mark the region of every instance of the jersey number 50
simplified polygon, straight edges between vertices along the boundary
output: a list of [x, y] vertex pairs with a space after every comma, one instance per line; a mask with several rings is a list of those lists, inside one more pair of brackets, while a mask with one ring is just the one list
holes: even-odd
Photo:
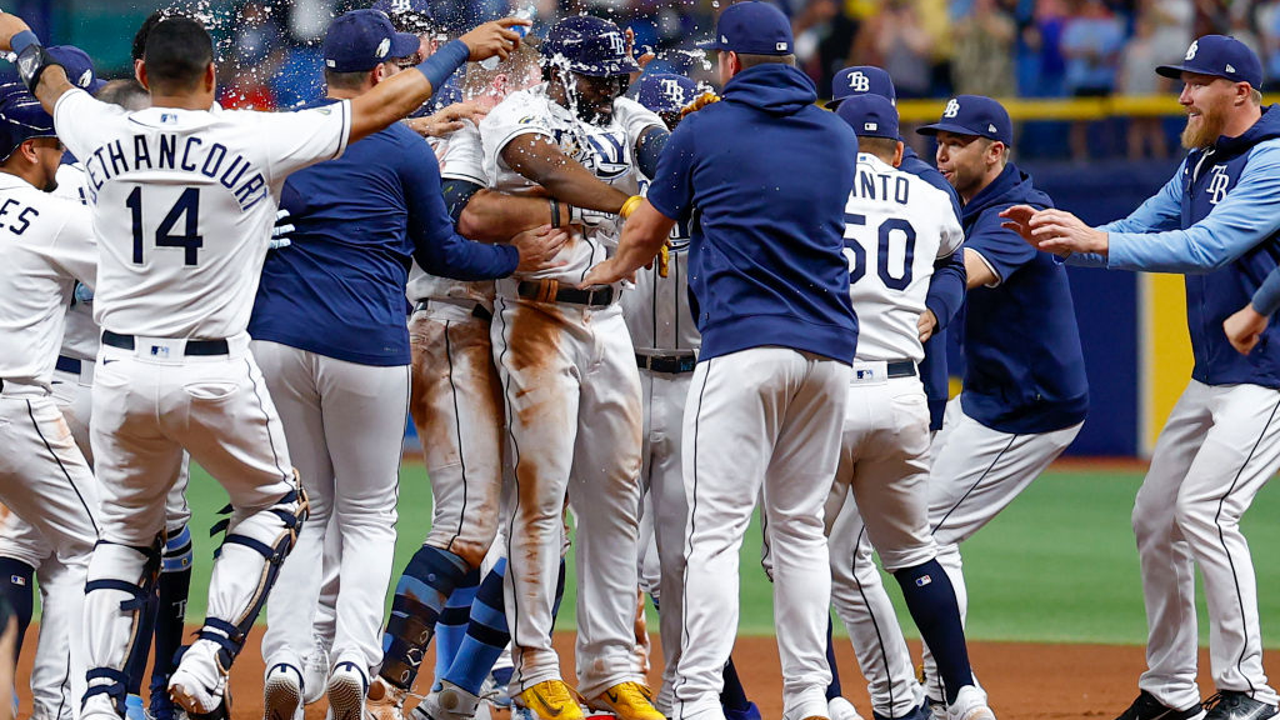
[[[899, 218], [887, 218], [878, 227], [878, 261], [876, 265], [876, 273], [887, 288], [901, 291], [909, 288], [913, 275], [913, 262], [916, 231], [909, 221]], [[866, 251], [861, 243], [855, 238], [846, 237], [844, 241], [851, 265], [850, 282], [855, 284], [865, 276], [867, 269]], [[901, 277], [894, 277], [889, 270], [889, 260], [892, 236], [896, 230], [904, 237], [903, 250], [902, 273]], [[845, 213], [846, 232], [856, 226], [863, 226], [867, 224], [865, 215]]]
[[[198, 188], [187, 188], [182, 193], [155, 230], [153, 243], [158, 247], [179, 247], [185, 249], [184, 265], [193, 266], [198, 265], [198, 251], [203, 245], [203, 239], [199, 232], [199, 220], [200, 192]], [[140, 265], [144, 263], [144, 241], [142, 187], [135, 187], [126, 200], [126, 206], [131, 210], [133, 245], [133, 263]], [[178, 236], [173, 233], [175, 226], [183, 219], [184, 233]]]

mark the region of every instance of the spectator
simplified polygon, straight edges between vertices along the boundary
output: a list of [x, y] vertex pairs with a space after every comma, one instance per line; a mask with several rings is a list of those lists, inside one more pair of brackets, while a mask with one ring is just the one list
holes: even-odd
[[931, 52], [934, 40], [924, 28], [909, 0], [887, 0], [880, 13], [872, 16], [862, 27], [847, 64], [873, 64], [883, 68], [893, 77], [899, 98], [919, 98], [927, 96], [932, 80]]
[[995, 97], [1007, 97], [1016, 94], [1013, 61], [1013, 45], [1017, 31], [1013, 18], [1000, 7], [995, 0], [974, 0], [970, 14], [956, 22], [954, 29], [955, 55], [951, 66], [955, 93]]
[[1142, 0], [1138, 9], [1139, 16], [1147, 18], [1153, 24], [1153, 33], [1152, 42], [1155, 47], [1159, 64], [1175, 64], [1180, 61], [1192, 39], [1192, 24], [1195, 12], [1193, 0]]
[[[1156, 44], [1155, 21], [1149, 15], [1143, 14], [1137, 19], [1134, 37], [1123, 50], [1119, 78], [1119, 89], [1124, 95], [1152, 96], [1165, 92], [1164, 81], [1151, 69], [1165, 62]], [[1160, 117], [1130, 117], [1127, 138], [1128, 156], [1132, 161], [1146, 158], [1148, 146], [1151, 158], [1164, 160], [1168, 154], [1167, 140], [1162, 130]]]
[[[1068, 92], [1075, 97], [1105, 97], [1113, 93], [1119, 57], [1125, 39], [1122, 25], [1101, 0], [1078, 0], [1076, 12], [1065, 23], [1061, 40], [1062, 52], [1066, 62], [1065, 80]], [[1072, 124], [1070, 141], [1072, 157], [1078, 161], [1088, 159], [1088, 121], [1078, 121]]]
[[1024, 29], [1021, 40], [1026, 52], [1019, 74], [1020, 95], [1034, 97], [1057, 97], [1063, 95], [1063, 79], [1066, 67], [1061, 48], [1061, 38], [1066, 18], [1066, 11], [1062, 0], [1036, 0], [1031, 22]]
[[1262, 43], [1264, 63], [1266, 68], [1264, 90], [1273, 92], [1280, 88], [1280, 0], [1271, 0], [1258, 9], [1257, 18], [1257, 24]]

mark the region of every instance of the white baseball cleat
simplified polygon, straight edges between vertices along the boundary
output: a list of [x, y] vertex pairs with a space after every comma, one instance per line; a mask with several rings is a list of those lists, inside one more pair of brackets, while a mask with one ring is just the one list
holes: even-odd
[[322, 644], [322, 640], [317, 637], [315, 645], [311, 653], [307, 654], [302, 661], [302, 674], [303, 702], [307, 705], [317, 702], [324, 697], [329, 673], [329, 657], [328, 652]]
[[476, 716], [481, 698], [447, 681], [441, 681], [441, 689], [430, 693], [415, 709], [413, 713], [415, 720], [470, 720]]
[[367, 720], [404, 720], [403, 705], [409, 693], [389, 683], [380, 676], [375, 676], [370, 683], [366, 703], [367, 712], [366, 716]]
[[168, 688], [171, 699], [189, 714], [204, 715], [215, 713], [223, 703], [226, 687], [228, 668], [223, 668], [219, 658], [220, 646], [211, 640], [202, 639], [197, 641], [184, 652], [178, 666], [170, 678]]
[[947, 708], [947, 720], [995, 720], [995, 716], [992, 710], [987, 705], [987, 695], [983, 690], [973, 685], [966, 685], [959, 690], [955, 701], [949, 704]]
[[264, 720], [300, 720], [303, 714], [303, 690], [305, 683], [302, 673], [296, 666], [285, 663], [278, 663], [268, 670], [264, 683]]
[[365, 671], [354, 662], [344, 661], [337, 664], [329, 678], [327, 692], [330, 708], [330, 714], [333, 720], [364, 720], [365, 702], [369, 686], [369, 681]]
[[852, 704], [845, 698], [838, 696], [828, 701], [828, 708], [830, 720], [863, 720]]

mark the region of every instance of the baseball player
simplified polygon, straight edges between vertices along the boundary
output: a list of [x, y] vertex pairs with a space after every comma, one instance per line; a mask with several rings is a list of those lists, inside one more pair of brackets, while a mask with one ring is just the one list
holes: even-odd
[[[1006, 212], [1012, 224], [1040, 249], [1065, 256], [1070, 264], [1186, 275], [1188, 323], [1195, 360], [1191, 381], [1171, 413], [1153, 451], [1153, 460], [1135, 501], [1132, 520], [1138, 546], [1149, 631], [1147, 650], [1148, 669], [1139, 680], [1140, 695], [1120, 718], [1203, 718], [1215, 720], [1258, 720], [1277, 716], [1277, 695], [1263, 671], [1256, 582], [1250, 552], [1238, 523], [1257, 493], [1280, 466], [1280, 388], [1273, 328], [1260, 331], [1262, 340], [1247, 356], [1233, 352], [1221, 328], [1226, 318], [1247, 303], [1280, 260], [1280, 183], [1280, 109], [1261, 107], [1262, 65], [1255, 53], [1235, 38], [1208, 34], [1192, 42], [1181, 64], [1160, 66], [1156, 72], [1184, 83], [1179, 100], [1189, 115], [1181, 140], [1189, 153], [1169, 183], [1126, 218], [1093, 229], [1069, 213], [1018, 207]], [[1199, 566], [1209, 610], [1211, 671], [1216, 694], [1201, 704], [1197, 683], [1194, 568]]]
[[[939, 122], [917, 130], [937, 137], [937, 166], [963, 200], [964, 253], [968, 290], [962, 332], [966, 366], [963, 393], [948, 405], [946, 422], [934, 440], [929, 519], [938, 546], [937, 561], [947, 570], [964, 618], [968, 606], [958, 545], [982, 528], [1058, 457], [1078, 433], [1088, 411], [1088, 386], [1066, 270], [1049, 254], [1033, 251], [1013, 230], [1003, 227], [999, 212], [1016, 204], [1052, 207], [1052, 199], [1034, 187], [1031, 177], [1009, 161], [1013, 127], [1003, 106], [988, 97], [963, 95], [950, 99]], [[925, 659], [926, 690], [936, 714], [951, 686], [926, 647]]]
[[[618, 301], [620, 284], [578, 288], [589, 267], [606, 256], [618, 235], [606, 224], [574, 234], [559, 258], [561, 267], [497, 281], [492, 343], [505, 401], [509, 456], [515, 478], [510, 489], [507, 557], [521, 559], [508, 565], [506, 575], [506, 613], [513, 640], [512, 697], [539, 717], [573, 720], [583, 714], [561, 677], [558, 656], [551, 643], [555, 586], [562, 549], [562, 513], [567, 495], [576, 508], [579, 570], [577, 672], [579, 689], [591, 707], [616, 713], [626, 720], [660, 719], [633, 661], [637, 530], [640, 503], [641, 393], [634, 353]], [[668, 133], [659, 117], [621, 95], [629, 73], [638, 69], [616, 24], [590, 16], [572, 16], [555, 25], [541, 48], [548, 61], [545, 84], [507, 96], [480, 124], [489, 187], [516, 194], [545, 191], [574, 206], [625, 215], [638, 203], [638, 173], [651, 172]], [[572, 179], [581, 175], [603, 181], [572, 188]]]
[[[689, 306], [688, 285], [689, 223], [676, 223], [669, 244], [670, 259], [665, 269], [658, 264], [636, 274], [635, 288], [623, 295], [622, 307], [635, 350], [641, 380], [644, 420], [641, 479], [646, 495], [639, 536], [641, 587], [648, 591], [658, 608], [664, 660], [663, 683], [654, 705], [668, 716], [673, 704], [672, 691], [680, 643], [680, 603], [675, 601], [663, 606], [661, 598], [679, 598], [683, 572], [681, 557], [687, 513], [681, 471], [681, 420], [701, 338]], [[683, 110], [699, 96], [698, 84], [683, 76], [666, 73], [645, 73], [629, 91], [635, 100], [660, 116], [668, 128], [675, 130]], [[736, 720], [758, 719], [759, 709], [747, 699], [731, 659], [726, 665], [721, 701], [726, 717]], [[668, 564], [660, 563], [658, 543], [667, 548]], [[641, 193], [648, 192], [648, 178], [641, 182]], [[653, 510], [656, 505], [664, 508], [661, 516]]]
[[[830, 587], [827, 548], [820, 516], [838, 463], [839, 437], [857, 334], [842, 239], [844, 205], [853, 182], [857, 138], [844, 122], [813, 106], [817, 90], [795, 66], [790, 23], [778, 9], [760, 1], [731, 4], [718, 19], [715, 42], [725, 99], [686, 118], [670, 137], [647, 197], [628, 220], [616, 256], [594, 267], [582, 283], [611, 282], [630, 275], [660, 252], [677, 221], [697, 217], [690, 243], [689, 276], [702, 343], [684, 417], [682, 470], [689, 509], [684, 547], [683, 628], [674, 692], [674, 715], [681, 718], [724, 718], [718, 695], [737, 626], [738, 550], [761, 487], [773, 542], [775, 603], [784, 687], [784, 718], [828, 717], [826, 689], [832, 679], [824, 650]], [[760, 204], [761, 187], [770, 187], [768, 206]]]
[[[410, 256], [434, 271], [473, 281], [541, 268], [566, 240], [564, 232], [532, 234], [513, 247], [470, 243], [455, 235], [443, 199], [431, 149], [407, 127], [397, 124], [349, 151], [343, 158], [294, 174], [285, 185], [281, 201], [294, 227], [290, 246], [268, 256], [249, 328], [253, 350], [280, 411], [286, 434], [313, 508], [297, 550], [280, 571], [284, 581], [271, 597], [263, 652], [268, 668], [264, 693], [267, 716], [291, 718], [302, 706], [301, 656], [310, 649], [320, 578], [313, 570], [319, 565], [331, 514], [341, 542], [336, 631], [327, 690], [331, 711], [338, 720], [360, 720], [371, 669], [381, 664], [380, 631], [382, 609], [391, 570], [402, 427], [409, 400], [409, 335], [400, 316]], [[363, 95], [398, 72], [396, 59], [417, 53], [418, 37], [396, 32], [385, 14], [376, 10], [356, 10], [339, 17], [330, 27], [324, 45], [328, 96], [318, 107]]]
[[227, 488], [232, 504], [226, 539], [214, 567], [205, 625], [169, 681], [170, 695], [190, 713], [225, 712], [226, 676], [307, 513], [305, 497], [291, 464], [279, 419], [249, 349], [246, 327], [283, 180], [292, 172], [342, 154], [348, 144], [383, 129], [416, 107], [469, 56], [505, 55], [519, 40], [510, 19], [480, 27], [409, 72], [352, 101], [295, 113], [225, 113], [213, 108], [215, 77], [210, 36], [198, 22], [182, 16], [165, 17], [150, 30], [139, 74], [152, 91], [154, 108], [134, 113], [98, 102], [73, 86], [20, 18], [0, 13], [0, 48], [16, 51], [21, 76], [53, 114], [71, 152], [85, 160], [96, 234], [103, 242], [94, 311], [104, 333], [94, 387], [92, 442], [103, 492], [101, 533], [86, 586], [86, 614], [91, 669], [83, 709], [85, 715], [121, 716], [124, 703], [124, 664], [137, 635], [135, 624], [160, 562], [166, 493], [184, 449]]
[[[829, 534], [833, 581], [833, 605], [847, 629], [861, 670], [868, 683], [874, 717], [886, 719], [923, 718], [928, 714], [923, 705], [923, 691], [916, 679], [911, 657], [891, 602], [872, 558], [872, 549], [855, 502], [846, 502]], [[930, 410], [930, 431], [940, 428], [942, 411], [948, 396], [945, 329], [964, 301], [966, 280], [962, 250], [957, 250], [948, 260], [935, 264], [925, 300], [927, 311], [921, 314], [920, 338], [926, 338], [923, 361], [917, 365]], [[884, 70], [871, 66], [856, 66], [840, 71], [833, 82], [833, 105], [837, 106], [847, 98], [875, 95], [895, 103], [896, 93], [891, 78]], [[938, 171], [904, 146], [898, 170], [912, 175], [950, 197], [957, 225], [960, 214], [958, 198], [954, 189]]]
[[[37, 542], [25, 544], [54, 551], [61, 580], [50, 588], [60, 590], [50, 642], [67, 653], [61, 679], [69, 682], [72, 699], [83, 691], [86, 660], [80, 616], [84, 595], [74, 589], [83, 586], [89, 555], [99, 533], [98, 489], [86, 459], [77, 447], [51, 390], [65, 308], [70, 304], [76, 281], [95, 283], [97, 251], [88, 210], [76, 202], [50, 195], [63, 151], [51, 118], [29, 93], [6, 91], [0, 105], [0, 237], [6, 264], [0, 278], [0, 414], [5, 430], [0, 439], [0, 502], [28, 523]], [[30, 568], [44, 563], [45, 557], [18, 556]], [[57, 704], [43, 709], [53, 718], [60, 716]], [[31, 608], [28, 587], [26, 607]]]
[[928, 408], [915, 364], [924, 356], [919, 320], [928, 309], [926, 303], [935, 264], [949, 262], [964, 240], [958, 217], [937, 209], [949, 207], [949, 196], [918, 176], [898, 169], [903, 155], [895, 107], [883, 96], [868, 94], [845, 99], [836, 112], [859, 133], [858, 169], [845, 211], [852, 303], [860, 318], [858, 345], [844, 426], [840, 464], [827, 510], [836, 606], [846, 611], [858, 589], [852, 564], [864, 531], [885, 567], [899, 582], [910, 613], [937, 661], [944, 684], [948, 720], [994, 720], [984, 692], [973, 683], [956, 596], [937, 557], [928, 522], [929, 435]]

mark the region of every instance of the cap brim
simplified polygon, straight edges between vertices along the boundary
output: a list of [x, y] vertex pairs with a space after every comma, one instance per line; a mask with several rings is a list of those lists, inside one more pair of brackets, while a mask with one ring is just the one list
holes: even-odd
[[956, 134], [981, 137], [986, 137], [986, 135], [955, 123], [940, 122], [920, 127], [916, 129], [917, 134], [929, 136], [934, 136], [941, 132], [950, 132]]
[[1164, 77], [1175, 79], [1180, 79], [1182, 72], [1199, 72], [1184, 65], [1161, 65], [1156, 68], [1156, 73]]
[[388, 59], [404, 58], [416, 55], [420, 49], [421, 45], [419, 38], [415, 35], [407, 33], [395, 33], [392, 38], [391, 48], [388, 55]]
[[89, 94], [95, 96], [108, 84], [108, 81], [100, 78], [95, 78], [86, 89]]
[[849, 96], [845, 96], [847, 97], [834, 98], [826, 102], [824, 108], [835, 111]]
[[721, 43], [717, 40], [708, 40], [695, 43], [695, 46], [700, 49], [722, 51], [731, 49], [726, 45]]
[[629, 59], [623, 62], [611, 63], [603, 65], [570, 63], [569, 68], [572, 72], [589, 77], [608, 77], [626, 75], [643, 70], [634, 60]]

